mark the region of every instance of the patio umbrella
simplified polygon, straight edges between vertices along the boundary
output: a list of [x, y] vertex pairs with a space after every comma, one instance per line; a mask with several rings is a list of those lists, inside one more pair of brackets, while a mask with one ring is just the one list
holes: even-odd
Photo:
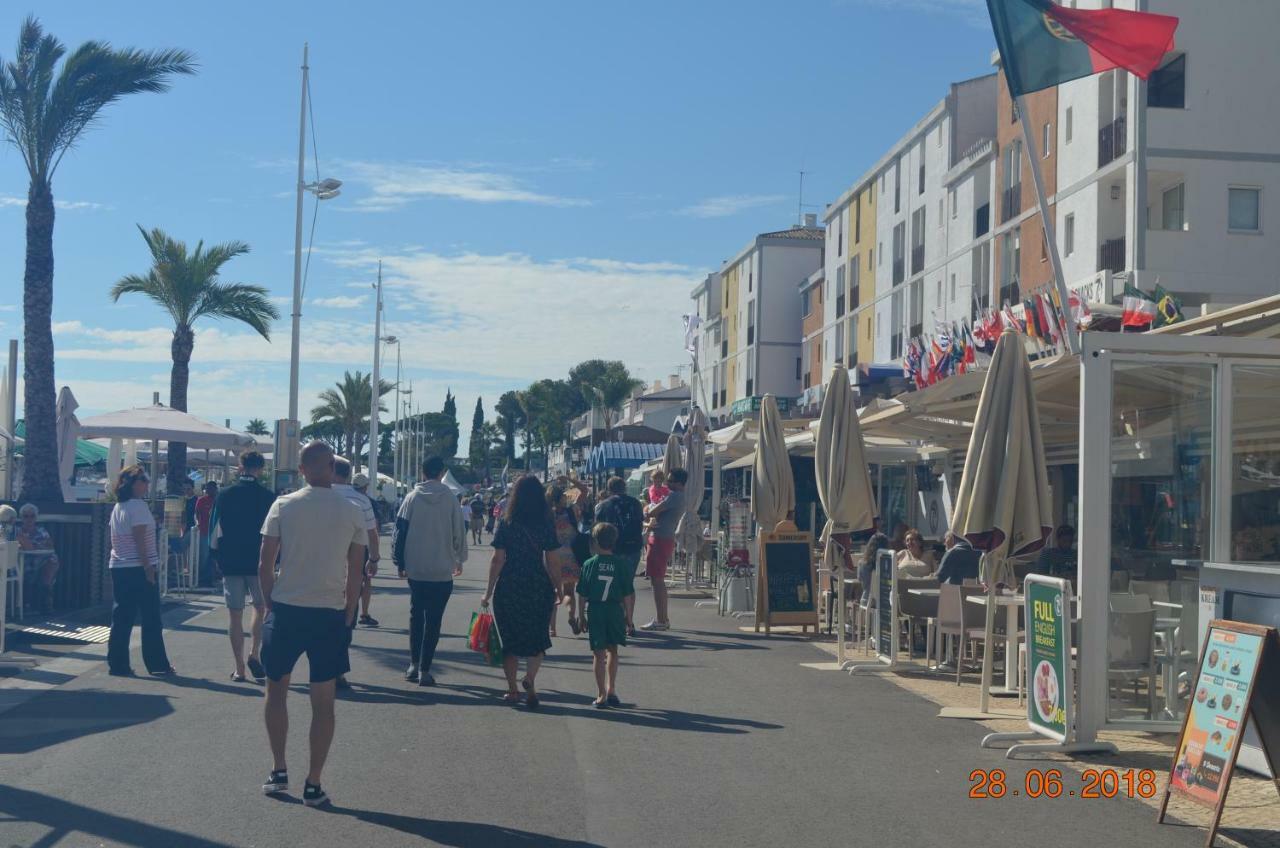
[[789, 518], [795, 507], [795, 488], [781, 419], [776, 400], [772, 394], [766, 394], [761, 403], [759, 440], [753, 467], [751, 509], [757, 523], [767, 532], [772, 532], [778, 523]]
[[[702, 538], [702, 523], [698, 511], [705, 492], [704, 447], [708, 425], [706, 417], [700, 408], [695, 408], [691, 414], [683, 437], [684, 447], [683, 467], [688, 471], [689, 476], [685, 486], [685, 512], [677, 528], [677, 538], [687, 557], [696, 557]], [[688, 563], [692, 568], [692, 559]]]
[[833, 368], [825, 393], [817, 430], [814, 456], [817, 489], [827, 520], [822, 534], [824, 567], [830, 570], [836, 580], [838, 625], [838, 663], [845, 663], [844, 610], [844, 568], [849, 564], [850, 533], [871, 529], [877, 516], [876, 503], [864, 454], [863, 440], [847, 372], [844, 366], [838, 364]]
[[668, 438], [662, 461], [661, 468], [665, 475], [669, 478], [672, 471], [683, 466], [683, 461], [680, 437], [673, 433]]
[[1032, 387], [1031, 371], [1021, 337], [1011, 330], [1001, 334], [988, 371], [978, 406], [950, 530], [968, 539], [974, 548], [984, 552], [982, 574], [988, 593], [986, 633], [984, 648], [981, 712], [986, 713], [990, 678], [996, 583], [1008, 581], [1006, 559], [1035, 552], [1042, 547], [1052, 528], [1051, 504], [1040, 424]]
[[188, 448], [238, 449], [255, 445], [255, 437], [207, 422], [193, 415], [165, 406], [157, 404], [151, 406], [122, 410], [88, 418], [81, 422], [82, 434], [87, 438], [97, 437], [185, 443]]
[[77, 443], [81, 428], [80, 423], [75, 414], [78, 404], [70, 388], [64, 385], [59, 393], [56, 403], [56, 434], [58, 449], [58, 458], [59, 474], [65, 497], [68, 492], [76, 463]]

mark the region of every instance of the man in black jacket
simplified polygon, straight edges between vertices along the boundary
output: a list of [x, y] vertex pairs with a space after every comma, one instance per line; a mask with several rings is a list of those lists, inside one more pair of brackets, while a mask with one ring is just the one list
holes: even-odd
[[[618, 529], [618, 539], [613, 550], [616, 556], [629, 558], [633, 577], [637, 569], [643, 550], [643, 507], [639, 500], [627, 494], [625, 481], [621, 477], [614, 476], [607, 480], [606, 489], [610, 496], [596, 505], [594, 522], [606, 522]], [[634, 636], [634, 624], [633, 615], [635, 596], [631, 594], [624, 597], [623, 601], [628, 635]]]
[[936, 577], [940, 583], [962, 584], [966, 579], [977, 579], [979, 575], [981, 554], [963, 537], [948, 531], [945, 541], [948, 548], [940, 563]]
[[259, 657], [264, 609], [264, 600], [258, 575], [261, 529], [276, 496], [258, 481], [264, 470], [264, 459], [258, 451], [248, 450], [240, 456], [239, 478], [236, 484], [223, 489], [218, 496], [210, 526], [211, 549], [217, 574], [223, 579], [225, 600], [229, 615], [229, 634], [235, 665], [232, 681], [244, 682], [246, 674], [243, 617], [246, 595], [252, 600], [251, 646], [247, 660], [248, 670], [259, 684], [265, 682], [266, 674]]

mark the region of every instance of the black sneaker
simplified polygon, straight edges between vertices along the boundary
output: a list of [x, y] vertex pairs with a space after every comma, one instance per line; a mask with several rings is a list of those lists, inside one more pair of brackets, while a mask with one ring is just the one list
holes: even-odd
[[370, 615], [365, 614], [360, 616], [358, 620], [360, 624], [370, 627], [379, 627], [379, 622]]
[[419, 666], [416, 664], [410, 664], [405, 673], [405, 680], [411, 682], [416, 682], [419, 677]]
[[434, 686], [436, 682], [433, 676], [428, 672], [422, 672], [418, 678], [418, 685], [422, 687], [427, 687]]
[[287, 791], [289, 788], [287, 770], [274, 771], [274, 769], [262, 786], [262, 790], [264, 794], [268, 795]]
[[245, 661], [249, 671], [256, 683], [264, 683], [266, 679], [266, 675], [265, 668], [259, 658], [251, 656]]
[[331, 803], [331, 800], [321, 786], [305, 782], [304, 785], [303, 804], [309, 807], [316, 807]]

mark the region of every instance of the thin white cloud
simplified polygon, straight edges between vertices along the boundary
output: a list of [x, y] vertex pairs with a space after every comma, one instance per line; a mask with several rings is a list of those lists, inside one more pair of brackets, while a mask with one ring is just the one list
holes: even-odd
[[363, 305], [368, 299], [368, 295], [354, 296], [338, 296], [319, 298], [315, 298], [310, 301], [313, 305], [329, 308], [354, 308]]
[[536, 190], [514, 176], [496, 171], [453, 165], [429, 165], [352, 161], [342, 163], [341, 168], [349, 182], [367, 187], [369, 195], [357, 198], [353, 206], [339, 207], [369, 212], [391, 211], [416, 200], [434, 197], [481, 203], [519, 203], [550, 206], [589, 206], [589, 201], [544, 193]]
[[[56, 209], [64, 211], [90, 211], [110, 208], [104, 204], [88, 201], [73, 201], [54, 199], [54, 205]], [[0, 195], [0, 208], [25, 208], [27, 204], [26, 198], [12, 195]]]
[[775, 205], [787, 199], [782, 195], [727, 195], [708, 198], [679, 210], [677, 214], [700, 218], [715, 218], [732, 216], [756, 208]]

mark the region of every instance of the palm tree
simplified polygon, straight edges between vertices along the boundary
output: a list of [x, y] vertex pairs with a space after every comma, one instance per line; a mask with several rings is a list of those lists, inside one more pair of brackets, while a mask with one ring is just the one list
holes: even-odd
[[[344, 455], [349, 457], [356, 471], [360, 468], [359, 460], [366, 441], [372, 402], [371, 375], [357, 371], [353, 374], [345, 371], [343, 379], [333, 388], [326, 389], [318, 395], [321, 403], [311, 410], [312, 423], [317, 424], [328, 421], [335, 422], [342, 434], [341, 449]], [[393, 384], [381, 380], [379, 398], [392, 389]], [[384, 406], [379, 402], [379, 411], [386, 411]]]
[[633, 378], [623, 363], [614, 360], [600, 373], [589, 387], [594, 399], [594, 406], [601, 410], [604, 420], [604, 428], [606, 432], [612, 428], [617, 412], [634, 391], [644, 385], [642, 381]]
[[259, 418], [253, 418], [247, 424], [245, 432], [252, 435], [269, 435], [270, 432], [265, 421]]
[[29, 175], [23, 303], [24, 317], [24, 412], [27, 426], [22, 499], [61, 501], [56, 442], [54, 362], [51, 316], [53, 293], [53, 232], [55, 220], [52, 180], [60, 161], [107, 105], [131, 93], [166, 91], [172, 75], [194, 73], [193, 55], [181, 50], [143, 51], [135, 49], [116, 50], [100, 41], [85, 41], [68, 56], [65, 46], [43, 30], [36, 18], [28, 16], [21, 28], [14, 61], [0, 64], [0, 127], [18, 150]]
[[[221, 282], [218, 278], [223, 265], [235, 257], [248, 253], [248, 245], [238, 240], [206, 248], [202, 240], [189, 252], [185, 243], [175, 240], [158, 228], [148, 231], [138, 227], [152, 255], [153, 266], [145, 275], [127, 275], [111, 288], [110, 295], [115, 302], [124, 294], [143, 294], [168, 312], [175, 324], [171, 348], [170, 407], [186, 412], [190, 364], [194, 343], [194, 324], [199, 318], [230, 319], [244, 323], [269, 341], [270, 323], [280, 317], [278, 311], [268, 298], [267, 288], [250, 284]], [[168, 447], [168, 492], [177, 492], [186, 474], [186, 445], [172, 441]]]

